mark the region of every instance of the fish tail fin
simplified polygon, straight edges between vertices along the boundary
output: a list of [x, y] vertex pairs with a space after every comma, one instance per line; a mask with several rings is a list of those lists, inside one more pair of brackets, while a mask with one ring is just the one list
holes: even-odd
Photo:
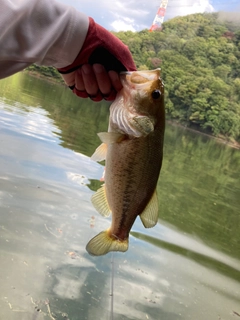
[[97, 256], [104, 255], [111, 251], [119, 251], [124, 252], [128, 250], [128, 239], [123, 240], [119, 240], [119, 239], [113, 236], [110, 236], [108, 230], [100, 232], [97, 236], [96, 236], [89, 241], [86, 247], [87, 252], [91, 255]]

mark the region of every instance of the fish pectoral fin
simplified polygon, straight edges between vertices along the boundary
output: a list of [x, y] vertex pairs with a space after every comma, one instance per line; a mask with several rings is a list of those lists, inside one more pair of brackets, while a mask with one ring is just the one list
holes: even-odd
[[107, 149], [107, 145], [108, 144], [102, 143], [95, 151], [91, 157], [92, 160], [97, 162], [98, 161], [102, 161], [106, 159]]
[[140, 214], [140, 218], [145, 228], [150, 228], [155, 226], [158, 220], [158, 200], [156, 190], [155, 190], [152, 197], [146, 207], [144, 211]]
[[106, 217], [110, 216], [111, 212], [106, 196], [105, 185], [102, 186], [102, 187], [97, 190], [97, 191], [91, 198], [92, 203], [95, 208], [102, 216]]
[[118, 143], [125, 139], [125, 135], [121, 133], [113, 132], [100, 132], [102, 133], [98, 133], [98, 135], [101, 141], [106, 144], [117, 143]]
[[128, 250], [128, 239], [122, 240], [122, 241], [112, 236], [110, 236], [108, 230], [101, 232], [96, 236], [89, 241], [86, 247], [87, 252], [91, 255], [97, 256], [104, 255], [111, 251], [119, 251], [124, 252]]
[[146, 136], [150, 133], [154, 131], [154, 124], [153, 120], [146, 116], [136, 116], [129, 120], [129, 121], [134, 128], [142, 134], [142, 136]]

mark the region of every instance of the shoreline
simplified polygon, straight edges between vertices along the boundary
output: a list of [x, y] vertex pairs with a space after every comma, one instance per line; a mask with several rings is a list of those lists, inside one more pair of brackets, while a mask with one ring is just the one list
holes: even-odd
[[36, 71], [32, 71], [24, 69], [24, 70], [21, 72], [26, 73], [31, 76], [36, 78], [48, 81], [52, 83], [63, 85], [65, 85], [64, 80], [59, 79], [45, 75], [42, 74]]
[[229, 146], [235, 149], [236, 149], [240, 150], [240, 143], [239, 143], [236, 141], [230, 141], [224, 138], [215, 136], [211, 134], [209, 134], [200, 130], [194, 129], [193, 129], [190, 127], [184, 125], [180, 123], [176, 120], [171, 119], [167, 119], [166, 122], [174, 126], [177, 126], [181, 128], [189, 131], [194, 133], [198, 133], [199, 134], [213, 139], [222, 144], [228, 145]]
[[[240, 150], [240, 143], [234, 140], [235, 141], [230, 141], [223, 137], [218, 137], [208, 133], [202, 131], [197, 129], [194, 129], [185, 125], [181, 123], [177, 120], [171, 119], [167, 119], [166, 122], [171, 124], [175, 126], [178, 126], [186, 130], [203, 135], [214, 139], [220, 143], [224, 144], [236, 149]], [[53, 77], [49, 77], [35, 71], [23, 70], [23, 72], [28, 74], [31, 76], [38, 78], [54, 83], [61, 85], [65, 85], [64, 81], [60, 79], [59, 80]]]

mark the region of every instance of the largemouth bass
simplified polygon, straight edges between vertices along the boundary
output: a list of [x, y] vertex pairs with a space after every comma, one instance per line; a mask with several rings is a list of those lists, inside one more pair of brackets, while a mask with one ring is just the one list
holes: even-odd
[[90, 255], [103, 255], [111, 251], [120, 251], [125, 252], [128, 248], [129, 233], [135, 220], [139, 214], [143, 225], [147, 228], [153, 227], [158, 222], [158, 201], [156, 191], [156, 187], [162, 163], [165, 121], [164, 98], [164, 87], [160, 75], [160, 69], [148, 71], [123, 72], [120, 76], [123, 87], [110, 107], [109, 127], [107, 132], [98, 134], [103, 143], [98, 147], [91, 158], [96, 161], [106, 160], [105, 165], [105, 183], [92, 197], [92, 202], [97, 211], [104, 216], [109, 216], [112, 212], [112, 223], [109, 229], [100, 233], [88, 242], [86, 249]]

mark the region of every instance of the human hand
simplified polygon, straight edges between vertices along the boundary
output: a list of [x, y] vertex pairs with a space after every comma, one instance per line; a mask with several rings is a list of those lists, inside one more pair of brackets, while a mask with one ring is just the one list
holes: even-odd
[[75, 71], [68, 74], [61, 74], [67, 84], [73, 91], [77, 96], [84, 98], [90, 98], [94, 101], [99, 101], [103, 99], [110, 101], [115, 99], [116, 93], [121, 90], [122, 86], [118, 72], [111, 70], [107, 72], [103, 65], [99, 64], [84, 64], [79, 68]]
[[117, 92], [122, 89], [122, 85], [119, 76], [120, 71], [135, 71], [136, 67], [129, 50], [118, 38], [102, 27], [95, 23], [93, 19], [89, 18], [89, 29], [85, 41], [81, 50], [74, 62], [65, 68], [57, 69], [62, 75], [66, 83], [73, 91], [78, 96], [84, 98], [90, 97], [94, 101], [99, 101], [103, 99], [108, 100], [114, 100]]

